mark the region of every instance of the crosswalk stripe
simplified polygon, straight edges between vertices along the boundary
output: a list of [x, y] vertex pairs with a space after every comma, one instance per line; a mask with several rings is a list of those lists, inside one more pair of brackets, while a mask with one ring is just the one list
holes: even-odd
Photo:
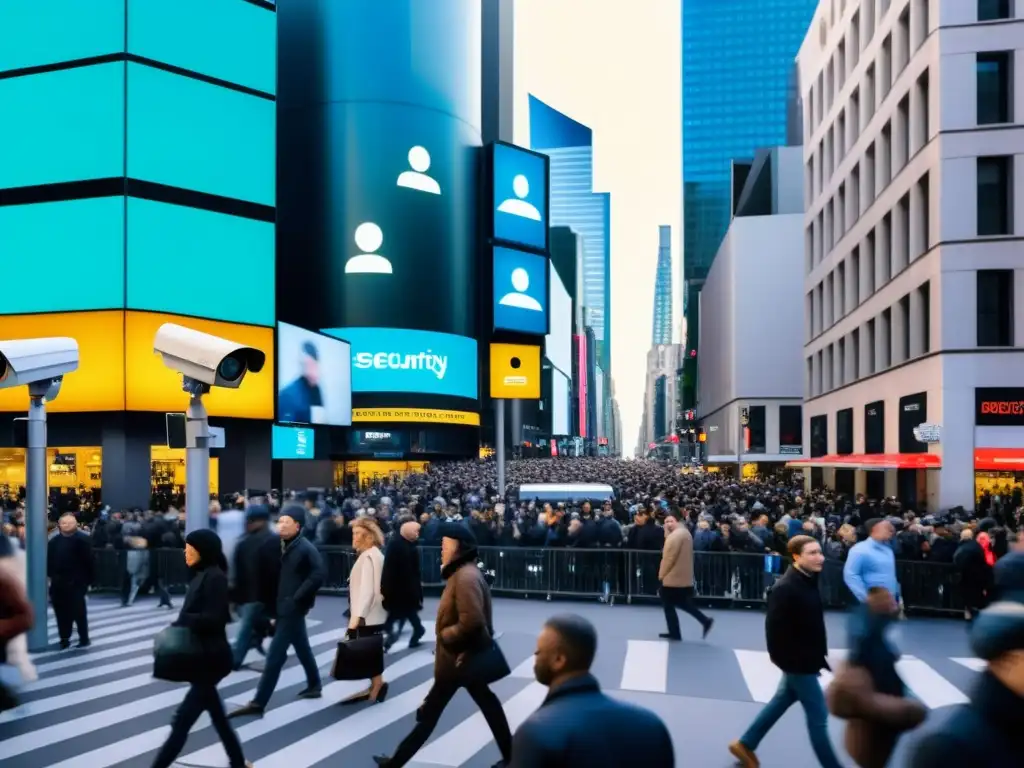
[[534, 665], [535, 660], [533, 656], [529, 657], [511, 671], [510, 677], [517, 679], [527, 679], [532, 680], [535, 678]]
[[[89, 631], [90, 640], [93, 638], [114, 635], [129, 629], [134, 629], [156, 625], [166, 625], [170, 623], [167, 616], [155, 616], [144, 618], [132, 618], [110, 625], [105, 626], [95, 629], [90, 626]], [[55, 631], [49, 634], [48, 639], [51, 643], [59, 639], [59, 633]]]
[[[87, 608], [87, 617], [89, 621], [90, 627], [104, 625], [116, 622], [129, 616], [137, 616], [147, 614], [155, 614], [159, 611], [154, 603], [145, 605], [99, 612]], [[56, 619], [51, 617], [48, 622], [49, 629], [55, 629], [57, 625]]]
[[[766, 703], [772, 699], [782, 679], [783, 672], [773, 664], [767, 651], [755, 651], [735, 649], [733, 651], [751, 698], [757, 703]], [[828, 649], [828, 663], [834, 670], [847, 656], [847, 651], [843, 649]], [[831, 683], [833, 676], [828, 670], [822, 670], [818, 680], [824, 689]]]
[[[237, 728], [236, 732], [241, 742], [246, 743], [331, 707], [366, 688], [366, 681], [345, 682], [332, 682], [322, 688], [322, 699], [300, 700], [267, 711], [263, 717]], [[206, 768], [228, 767], [228, 759], [220, 742], [180, 758], [179, 763]], [[404, 658], [386, 668], [384, 678], [391, 682], [431, 664], [434, 656], [426, 652], [418, 652]], [[401, 650], [396, 643], [395, 649]]]
[[378, 731], [415, 712], [432, 686], [434, 681], [430, 680], [400, 695], [381, 704], [361, 710], [318, 732], [292, 743], [284, 748], [260, 759], [259, 768], [308, 768]]
[[63, 692], [53, 696], [24, 703], [13, 709], [0, 713], [0, 724], [19, 720], [101, 699], [107, 696], [112, 696], [157, 682], [150, 671], [140, 674], [116, 679], [106, 683], [69, 692]]
[[908, 689], [923, 703], [931, 709], [957, 704], [965, 703], [969, 700], [962, 692], [923, 661], [911, 656], [905, 656], [896, 663], [896, 669]]
[[152, 639], [142, 641], [99, 651], [94, 650], [95, 645], [85, 653], [79, 653], [47, 659], [38, 660], [38, 656], [33, 657], [38, 671], [42, 677], [56, 671], [93, 663], [109, 658], [122, 657], [128, 654], [153, 649]]
[[[412, 762], [457, 768], [467, 762], [494, 740], [482, 712], [478, 712], [419, 750]], [[502, 705], [511, 731], [513, 732], [540, 706], [547, 694], [548, 688], [540, 683], [532, 682]]]
[[956, 657], [951, 659], [952, 661], [973, 671], [981, 672], [987, 668], [988, 664], [986, 661], [978, 658], [964, 658]]
[[663, 693], [667, 690], [668, 658], [668, 641], [628, 640], [620, 687], [625, 690], [643, 691]]

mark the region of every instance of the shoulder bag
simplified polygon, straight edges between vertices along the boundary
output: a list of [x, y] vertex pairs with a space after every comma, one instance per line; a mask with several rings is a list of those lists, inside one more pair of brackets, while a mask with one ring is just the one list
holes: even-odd
[[[457, 677], [461, 685], [467, 685], [471, 683], [491, 684], [508, 676], [512, 671], [502, 650], [494, 638], [493, 625], [488, 621], [486, 640], [478, 650], [470, 651], [465, 654], [461, 663], [457, 665]], [[486, 581], [485, 575], [481, 572], [480, 577]]]
[[159, 632], [154, 639], [154, 668], [153, 675], [156, 679], [174, 682], [192, 682], [197, 670], [203, 669], [205, 664], [209, 661], [204, 651], [203, 643], [189, 628], [172, 625]]
[[[346, 637], [339, 641], [330, 675], [335, 679], [348, 681], [369, 679], [384, 673], [384, 639], [382, 633], [360, 636]], [[372, 587], [376, 593], [377, 587], [375, 569], [371, 558]]]

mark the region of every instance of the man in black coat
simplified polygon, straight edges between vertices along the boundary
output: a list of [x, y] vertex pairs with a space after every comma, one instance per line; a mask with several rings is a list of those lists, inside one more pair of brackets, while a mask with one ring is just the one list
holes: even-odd
[[269, 629], [269, 617], [273, 614], [280, 568], [280, 549], [278, 540], [269, 527], [270, 512], [267, 506], [261, 504], [251, 506], [246, 512], [246, 533], [235, 546], [233, 572], [235, 576], [233, 600], [237, 605], [240, 619], [238, 631], [233, 649], [233, 669], [240, 669], [250, 648], [256, 648], [263, 656], [262, 641]]
[[50, 581], [50, 597], [58, 627], [61, 650], [69, 648], [72, 625], [76, 625], [79, 640], [78, 647], [90, 646], [88, 631], [86, 596], [89, 586], [94, 582], [94, 568], [91, 543], [88, 535], [79, 531], [76, 518], [70, 514], [65, 514], [58, 520], [59, 533], [48, 542], [47, 559], [47, 575]]
[[824, 563], [824, 555], [817, 540], [809, 536], [799, 535], [789, 540], [788, 551], [793, 564], [769, 591], [765, 630], [767, 647], [771, 660], [783, 673], [781, 682], [774, 696], [743, 735], [729, 746], [730, 753], [746, 768], [755, 768], [760, 765], [754, 752], [768, 732], [793, 704], [799, 702], [804, 710], [812, 747], [822, 768], [842, 768], [832, 747], [827, 728], [828, 712], [819, 679], [821, 669], [829, 669], [827, 638], [822, 604], [817, 580]]
[[510, 768], [628, 768], [633, 765], [648, 768], [675, 768], [674, 749], [668, 729], [656, 715], [635, 705], [617, 701], [601, 692], [597, 680], [588, 672], [596, 653], [597, 635], [593, 625], [577, 614], [551, 617], [538, 638], [534, 669], [537, 681], [549, 687], [549, 692], [540, 708], [521, 725], [514, 736]]
[[387, 546], [381, 576], [381, 590], [383, 597], [383, 605], [388, 614], [385, 648], [390, 648], [400, 635], [407, 619], [414, 630], [408, 647], [413, 648], [418, 646], [425, 631], [417, 612], [422, 609], [423, 598], [419, 554], [417, 543], [420, 532], [420, 524], [412, 520], [402, 521], [398, 534], [393, 536]]

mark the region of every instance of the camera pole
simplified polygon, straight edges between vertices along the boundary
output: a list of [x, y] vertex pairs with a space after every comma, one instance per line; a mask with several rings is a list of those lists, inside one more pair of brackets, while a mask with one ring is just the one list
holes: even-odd
[[35, 620], [27, 636], [29, 650], [42, 651], [48, 647], [47, 592], [48, 498], [47, 465], [47, 428], [45, 398], [53, 385], [51, 381], [33, 383], [29, 385], [29, 406], [27, 415], [26, 490], [26, 519], [25, 542], [27, 565], [27, 593], [35, 615]]
[[202, 402], [203, 387], [198, 387], [199, 391], [191, 390], [189, 404], [186, 414], [186, 534], [198, 529], [209, 527], [209, 466], [210, 462], [208, 414]]

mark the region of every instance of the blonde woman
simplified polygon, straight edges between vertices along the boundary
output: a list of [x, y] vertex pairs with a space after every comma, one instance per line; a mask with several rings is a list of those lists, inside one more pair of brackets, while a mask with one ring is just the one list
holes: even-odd
[[[353, 638], [385, 634], [388, 613], [384, 610], [381, 589], [381, 579], [384, 559], [381, 549], [385, 541], [381, 530], [375, 521], [367, 516], [356, 519], [351, 525], [353, 546], [358, 555], [349, 577], [350, 613], [347, 636]], [[369, 688], [342, 701], [346, 705], [366, 701], [376, 703], [383, 702], [386, 698], [389, 686], [380, 675], [371, 679]]]

